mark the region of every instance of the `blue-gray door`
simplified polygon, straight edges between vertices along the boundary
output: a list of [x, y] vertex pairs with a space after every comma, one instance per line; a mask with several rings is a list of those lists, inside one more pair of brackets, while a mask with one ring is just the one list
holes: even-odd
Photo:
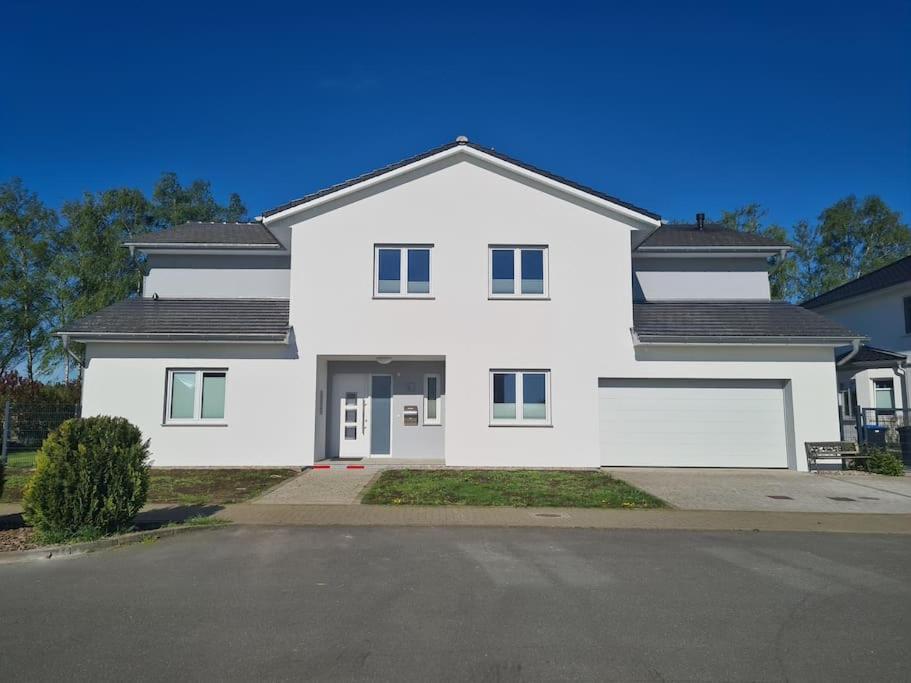
[[371, 375], [371, 425], [370, 434], [372, 455], [391, 455], [392, 387], [392, 377], [388, 375]]

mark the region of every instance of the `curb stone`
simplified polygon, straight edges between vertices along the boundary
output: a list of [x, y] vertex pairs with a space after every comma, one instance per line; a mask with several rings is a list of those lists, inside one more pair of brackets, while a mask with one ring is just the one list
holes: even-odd
[[196, 526], [179, 526], [133, 532], [97, 540], [63, 545], [57, 545], [34, 549], [0, 553], [0, 565], [27, 562], [74, 557], [102, 550], [141, 543], [149, 539], [165, 538], [188, 532], [222, 528], [231, 524], [225, 520], [223, 524]]

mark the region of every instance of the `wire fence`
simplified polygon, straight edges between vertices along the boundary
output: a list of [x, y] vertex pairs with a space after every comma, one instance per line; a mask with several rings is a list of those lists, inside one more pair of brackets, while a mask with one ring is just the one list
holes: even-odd
[[11, 454], [35, 450], [39, 448], [48, 434], [68, 419], [80, 416], [81, 405], [76, 403], [20, 402], [6, 401], [0, 413], [0, 459], [5, 464], [9, 463]]
[[890, 409], [860, 408], [857, 414], [857, 439], [860, 443], [881, 446], [894, 452], [907, 463], [911, 465], [911, 409]]

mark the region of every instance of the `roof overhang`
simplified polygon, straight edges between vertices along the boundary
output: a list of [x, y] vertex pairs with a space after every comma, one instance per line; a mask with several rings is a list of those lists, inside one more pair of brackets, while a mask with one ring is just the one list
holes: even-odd
[[633, 250], [633, 257], [642, 256], [668, 258], [691, 258], [695, 256], [716, 257], [720, 256], [729, 257], [768, 257], [780, 255], [792, 250], [791, 246], [774, 247], [770, 246], [732, 247], [640, 247]]
[[857, 337], [818, 337], [796, 336], [691, 336], [669, 335], [639, 335], [632, 329], [634, 346], [649, 346], [656, 345], [679, 346], [704, 345], [749, 346], [817, 346], [837, 347], [852, 343]]
[[186, 253], [190, 252], [200, 254], [213, 253], [213, 254], [229, 252], [235, 254], [258, 253], [272, 253], [279, 254], [288, 253], [282, 244], [249, 244], [227, 243], [172, 243], [124, 242], [123, 246], [144, 252], [167, 253]]
[[438, 163], [443, 160], [462, 156], [478, 160], [501, 168], [521, 177], [564, 194], [577, 200], [624, 217], [655, 229], [661, 225], [660, 219], [597, 196], [591, 193], [506, 160], [496, 155], [487, 153], [467, 144], [458, 144], [377, 175], [364, 179], [300, 204], [263, 216], [263, 224], [268, 225], [295, 216], [304, 214], [326, 204], [337, 201], [352, 194], [386, 183], [407, 173]]
[[175, 333], [80, 332], [74, 331], [55, 332], [54, 335], [62, 338], [64, 342], [73, 341], [82, 343], [89, 342], [152, 342], [175, 343], [185, 342], [204, 343], [230, 343], [287, 344], [290, 331], [280, 334], [243, 334], [239, 333], [221, 334]]

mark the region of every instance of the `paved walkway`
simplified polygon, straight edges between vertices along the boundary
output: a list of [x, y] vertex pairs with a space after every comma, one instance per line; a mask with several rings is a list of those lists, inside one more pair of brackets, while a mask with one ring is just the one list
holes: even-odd
[[358, 503], [363, 490], [379, 473], [382, 467], [374, 465], [353, 465], [349, 466], [336, 464], [328, 468], [307, 469], [299, 475], [283, 483], [255, 500], [253, 504], [264, 505], [287, 504], [305, 505], [322, 504], [353, 504]]
[[[136, 520], [140, 526], [148, 527], [198, 516], [212, 516], [245, 525], [300, 526], [515, 527], [678, 530], [733, 531], [805, 531], [863, 533], [911, 534], [911, 514], [884, 514], [716, 511], [588, 509], [584, 508], [525, 508], [446, 506], [431, 507], [348, 504], [311, 504], [307, 505], [246, 503], [221, 506], [176, 506], [159, 504], [146, 506]], [[19, 523], [20, 506], [16, 504], [0, 504], [0, 529], [6, 521]]]
[[610, 474], [652, 494], [681, 510], [779, 511], [798, 512], [901, 513], [911, 513], [911, 476], [891, 477], [855, 472], [805, 473], [783, 470], [654, 468], [604, 468]]

